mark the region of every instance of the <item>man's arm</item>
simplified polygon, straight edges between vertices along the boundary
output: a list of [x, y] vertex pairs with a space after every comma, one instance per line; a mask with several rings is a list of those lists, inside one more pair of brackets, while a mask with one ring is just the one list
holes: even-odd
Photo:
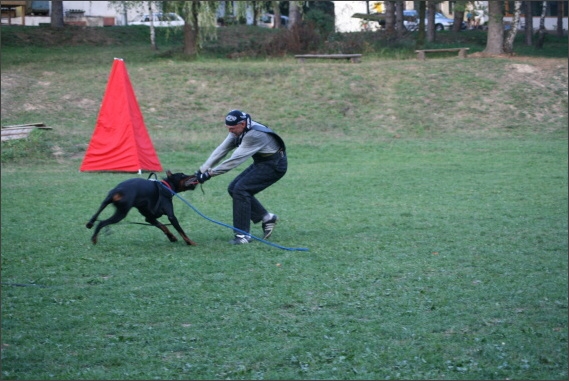
[[218, 166], [212, 169], [210, 172], [212, 176], [219, 175], [225, 173], [241, 164], [256, 153], [258, 152], [270, 142], [270, 138], [268, 134], [250, 129], [245, 135], [240, 146], [235, 150], [230, 158], [224, 161]]

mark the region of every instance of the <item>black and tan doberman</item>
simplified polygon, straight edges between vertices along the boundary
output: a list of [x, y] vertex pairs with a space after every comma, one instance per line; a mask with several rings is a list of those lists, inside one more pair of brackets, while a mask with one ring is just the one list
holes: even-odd
[[146, 222], [162, 230], [171, 242], [176, 242], [177, 238], [172, 234], [166, 226], [158, 221], [159, 217], [166, 215], [171, 223], [188, 245], [197, 245], [186, 234], [181, 227], [174, 213], [172, 200], [174, 191], [176, 193], [189, 190], [194, 190], [199, 183], [194, 175], [187, 175], [183, 173], [173, 173], [167, 171], [165, 177], [161, 182], [139, 178], [133, 178], [122, 182], [110, 191], [98, 210], [85, 226], [91, 230], [100, 213], [111, 203], [116, 207], [115, 213], [109, 218], [98, 223], [90, 240], [96, 245], [100, 230], [106, 226], [117, 223], [125, 218], [130, 209], [134, 207], [145, 217]]

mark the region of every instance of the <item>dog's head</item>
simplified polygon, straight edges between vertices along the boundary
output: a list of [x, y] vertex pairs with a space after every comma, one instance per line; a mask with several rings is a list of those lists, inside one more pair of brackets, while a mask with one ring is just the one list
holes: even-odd
[[183, 173], [173, 173], [169, 170], [165, 172], [167, 176], [164, 180], [168, 182], [176, 193], [185, 191], [190, 190], [194, 190], [199, 183], [195, 175], [187, 175]]

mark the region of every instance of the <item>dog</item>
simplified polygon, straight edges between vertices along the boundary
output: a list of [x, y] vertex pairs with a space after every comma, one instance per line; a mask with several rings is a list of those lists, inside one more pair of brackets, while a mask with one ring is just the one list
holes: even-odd
[[194, 190], [199, 183], [195, 175], [187, 175], [183, 173], [172, 173], [169, 169], [166, 173], [167, 177], [162, 179], [162, 181], [150, 180], [151, 174], [147, 180], [140, 178], [134, 178], [123, 181], [110, 191], [98, 210], [86, 224], [87, 229], [91, 229], [102, 211], [111, 203], [116, 207], [115, 213], [109, 218], [98, 223], [91, 238], [93, 244], [97, 244], [99, 231], [106, 226], [117, 223], [125, 218], [130, 209], [134, 207], [145, 217], [146, 222], [160, 229], [172, 243], [178, 240], [166, 226], [157, 220], [161, 216], [166, 215], [171, 223], [187, 244], [193, 246], [197, 244], [188, 237], [181, 227], [174, 213], [172, 200], [174, 193], [190, 190]]

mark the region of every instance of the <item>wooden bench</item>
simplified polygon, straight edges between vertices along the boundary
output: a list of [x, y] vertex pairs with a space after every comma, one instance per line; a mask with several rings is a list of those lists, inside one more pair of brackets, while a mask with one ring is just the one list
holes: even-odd
[[304, 55], [295, 55], [295, 58], [300, 62], [305, 62], [306, 59], [347, 59], [353, 63], [357, 63], [361, 62], [362, 54], [306, 54]]
[[470, 49], [468, 48], [448, 48], [444, 49], [433, 49], [415, 50], [415, 53], [417, 53], [417, 59], [420, 60], [425, 60], [426, 58], [426, 53], [437, 52], [458, 52], [458, 57], [462, 58], [466, 58], [466, 51]]

